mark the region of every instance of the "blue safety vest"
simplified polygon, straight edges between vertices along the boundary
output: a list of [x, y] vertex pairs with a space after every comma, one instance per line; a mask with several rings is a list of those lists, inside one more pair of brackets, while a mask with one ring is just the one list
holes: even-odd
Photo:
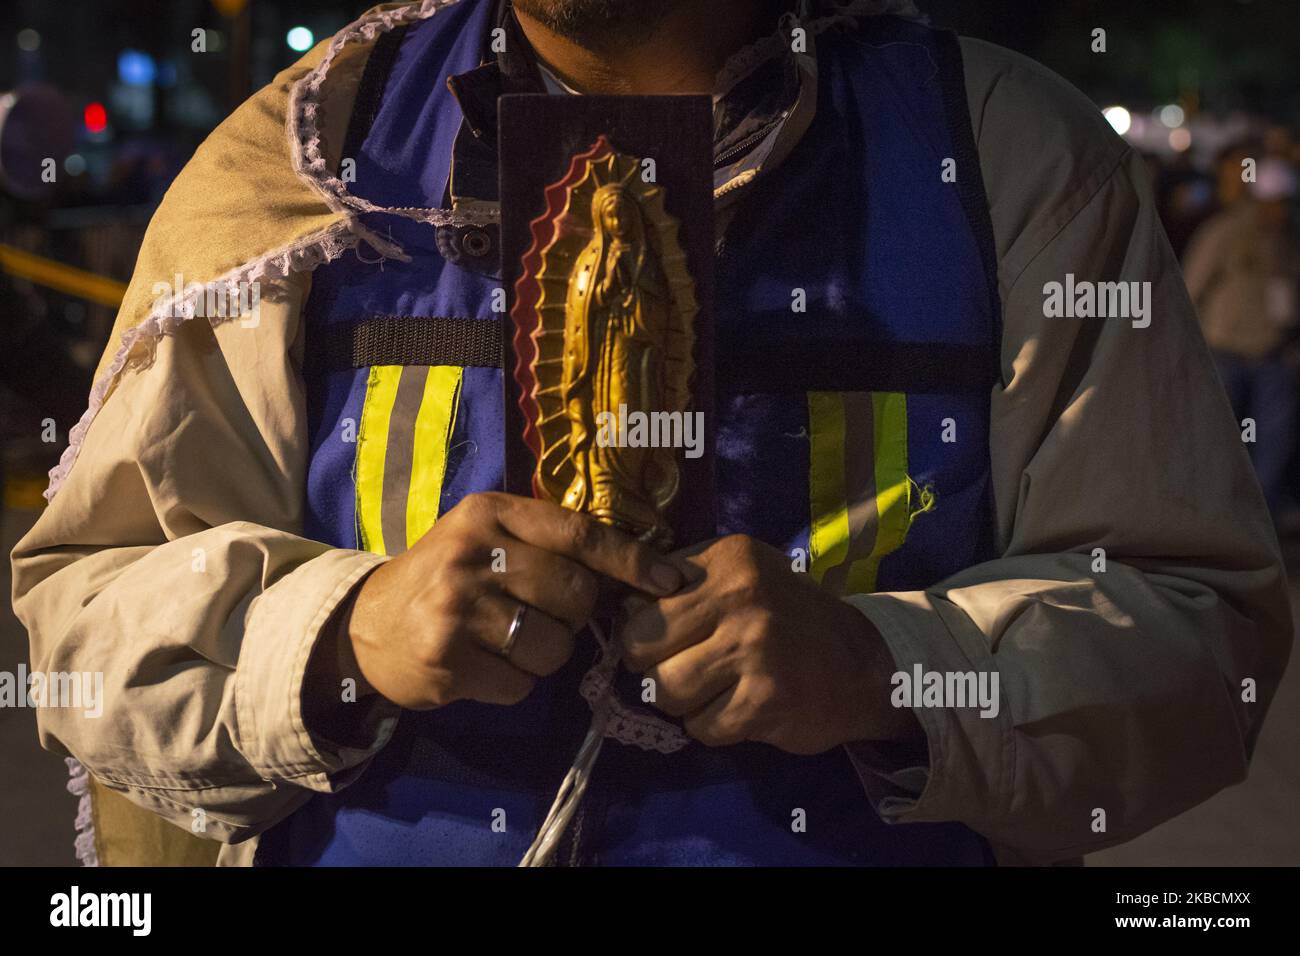
[[[749, 186], [720, 247], [716, 265], [718, 534], [746, 533], [784, 550], [836, 593], [922, 589], [994, 555], [988, 440], [989, 394], [997, 379], [1000, 332], [992, 237], [970, 129], [955, 37], [900, 19], [875, 17], [818, 38], [819, 90], [816, 118], [790, 158]], [[502, 319], [490, 302], [499, 282], [495, 231], [473, 235], [372, 213], [366, 223], [400, 243], [412, 261], [371, 263], [350, 256], [317, 270], [306, 312], [307, 390], [310, 436], [306, 534], [336, 546], [399, 553], [467, 494], [503, 487], [502, 373], [489, 348], [480, 364], [416, 364], [391, 351], [358, 368], [316, 362], [364, 321], [483, 331]], [[959, 824], [890, 825], [879, 820], [844, 749], [801, 758], [758, 743], [712, 749], [696, 743], [669, 755], [608, 742], [559, 861], [608, 864], [749, 864], [982, 865], [991, 861], [985, 841]], [[531, 842], [591, 718], [576, 684], [592, 658], [591, 642], [583, 642], [573, 661], [514, 708], [460, 702], [432, 712], [402, 714], [395, 737], [356, 782], [337, 794], [319, 794], [262, 838], [258, 863], [307, 865], [516, 864]], [[390, 57], [369, 130], [355, 148], [357, 192], [378, 204], [441, 206], [461, 113], [444, 80], [477, 66], [492, 3], [467, 0], [412, 27]]]

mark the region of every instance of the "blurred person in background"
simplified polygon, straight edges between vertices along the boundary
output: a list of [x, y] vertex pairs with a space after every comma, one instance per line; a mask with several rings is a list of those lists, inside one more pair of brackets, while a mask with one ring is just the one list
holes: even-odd
[[1261, 159], [1254, 183], [1243, 182], [1240, 154], [1228, 150], [1220, 164], [1220, 191], [1228, 203], [1196, 232], [1186, 253], [1185, 277], [1222, 380], [1238, 420], [1275, 521], [1285, 503], [1284, 480], [1294, 444], [1296, 417], [1296, 374], [1297, 282], [1300, 278], [1300, 249], [1289, 226], [1290, 206], [1296, 194], [1296, 173], [1291, 165], [1277, 158]]
[[1242, 139], [1230, 144], [1220, 151], [1215, 161], [1216, 191], [1219, 211], [1229, 207], [1246, 197], [1248, 184], [1242, 174], [1244, 160], [1261, 156], [1263, 149], [1261, 143], [1253, 139]]
[[1246, 185], [1242, 175], [1244, 159], [1261, 157], [1265, 153], [1262, 141], [1251, 137], [1236, 138], [1218, 152], [1208, 172], [1193, 167], [1186, 154], [1178, 155], [1167, 163], [1155, 154], [1150, 155], [1149, 164], [1156, 190], [1161, 219], [1174, 252], [1180, 261], [1184, 261], [1190, 240], [1211, 217], [1234, 204], [1244, 196]]

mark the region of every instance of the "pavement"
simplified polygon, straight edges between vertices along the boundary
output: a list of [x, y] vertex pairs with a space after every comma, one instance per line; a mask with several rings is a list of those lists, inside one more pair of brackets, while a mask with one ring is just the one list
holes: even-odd
[[[1260, 738], [1249, 779], [1127, 844], [1088, 857], [1088, 866], [1187, 866], [1300, 865], [1300, 667], [1293, 663], [1285, 677]], [[73, 845], [76, 800], [67, 791], [64, 759], [39, 748], [33, 710], [0, 707], [0, 866], [55, 866], [76, 864]], [[27, 637], [7, 601], [0, 615], [0, 670], [15, 671], [19, 662], [27, 662]], [[10, 594], [9, 551], [36, 518], [33, 510], [6, 507], [0, 537], [3, 544], [3, 594]], [[1300, 545], [1289, 552], [1293, 607], [1300, 599]]]
[[[77, 799], [66, 790], [67, 770], [63, 758], [41, 749], [37, 736], [35, 712], [29, 708], [0, 708], [0, 866], [57, 866], [78, 864], [73, 848]], [[4, 606], [0, 618], [0, 669], [15, 674], [19, 662], [30, 665], [26, 632], [14, 615], [9, 601], [11, 578], [8, 556], [14, 545], [36, 519], [36, 511], [5, 507], [0, 534]]]

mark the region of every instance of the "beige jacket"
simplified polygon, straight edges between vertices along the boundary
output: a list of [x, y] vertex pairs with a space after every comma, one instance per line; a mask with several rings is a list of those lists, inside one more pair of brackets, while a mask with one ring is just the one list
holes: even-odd
[[[968, 710], [920, 709], [931, 761], [900, 786], [897, 773], [874, 788], [882, 814], [899, 821], [958, 820], [983, 833], [1012, 860], [1062, 861], [1130, 838], [1243, 778], [1254, 742], [1288, 656], [1292, 622], [1272, 528], [1156, 213], [1140, 159], [1112, 134], [1094, 106], [1064, 82], [1022, 57], [977, 41], [964, 41], [970, 102], [995, 227], [1005, 319], [1002, 386], [992, 392], [992, 454], [1001, 557], [921, 592], [872, 594], [850, 599], [878, 625], [902, 670], [998, 670], [1003, 704], [996, 720]], [[301, 365], [301, 311], [311, 272], [288, 267], [276, 302], [263, 301], [260, 323], [181, 321], [150, 328], [104, 364], [100, 405], [46, 512], [13, 552], [15, 610], [30, 632], [33, 669], [104, 672], [104, 714], [96, 720], [62, 708], [40, 711], [42, 743], [79, 759], [103, 784], [189, 830], [201, 816], [207, 838], [242, 845], [320, 792], [346, 787], [391, 735], [391, 722], [378, 722], [370, 749], [335, 753], [311, 738], [300, 716], [304, 666], [321, 625], [358, 580], [383, 558], [310, 541], [301, 535], [307, 443]], [[333, 243], [355, 228], [353, 212], [333, 194], [267, 181], [302, 158], [282, 137], [291, 89], [323, 56], [320, 48], [238, 112], [200, 151], [159, 212], [122, 314], [128, 329], [146, 315], [146, 288], [186, 262], [203, 282], [242, 263], [234, 251], [275, 248], [284, 216], [307, 220], [287, 241], [320, 234]], [[1081, 279], [1150, 281], [1155, 301], [1149, 328], [1119, 319], [1046, 319], [1043, 289], [1069, 273]], [[335, 156], [363, 56], [340, 56], [325, 88], [323, 153]]]

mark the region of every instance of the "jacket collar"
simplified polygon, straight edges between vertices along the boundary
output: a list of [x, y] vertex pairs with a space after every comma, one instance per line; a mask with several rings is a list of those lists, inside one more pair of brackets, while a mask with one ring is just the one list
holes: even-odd
[[[714, 109], [714, 142], [715, 190], [757, 172], [786, 128], [802, 135], [815, 112], [816, 56], [792, 51], [791, 31], [810, 16], [811, 0], [794, 0], [767, 37], [732, 56], [720, 71]], [[481, 65], [472, 70], [449, 77], [447, 83], [462, 110], [463, 126], [454, 146], [449, 197], [454, 207], [496, 202], [496, 134], [498, 97], [510, 93], [548, 93], [536, 55], [519, 25], [508, 0], [499, 0], [491, 25], [504, 31], [503, 49], [492, 53], [491, 32], [483, 38]]]

